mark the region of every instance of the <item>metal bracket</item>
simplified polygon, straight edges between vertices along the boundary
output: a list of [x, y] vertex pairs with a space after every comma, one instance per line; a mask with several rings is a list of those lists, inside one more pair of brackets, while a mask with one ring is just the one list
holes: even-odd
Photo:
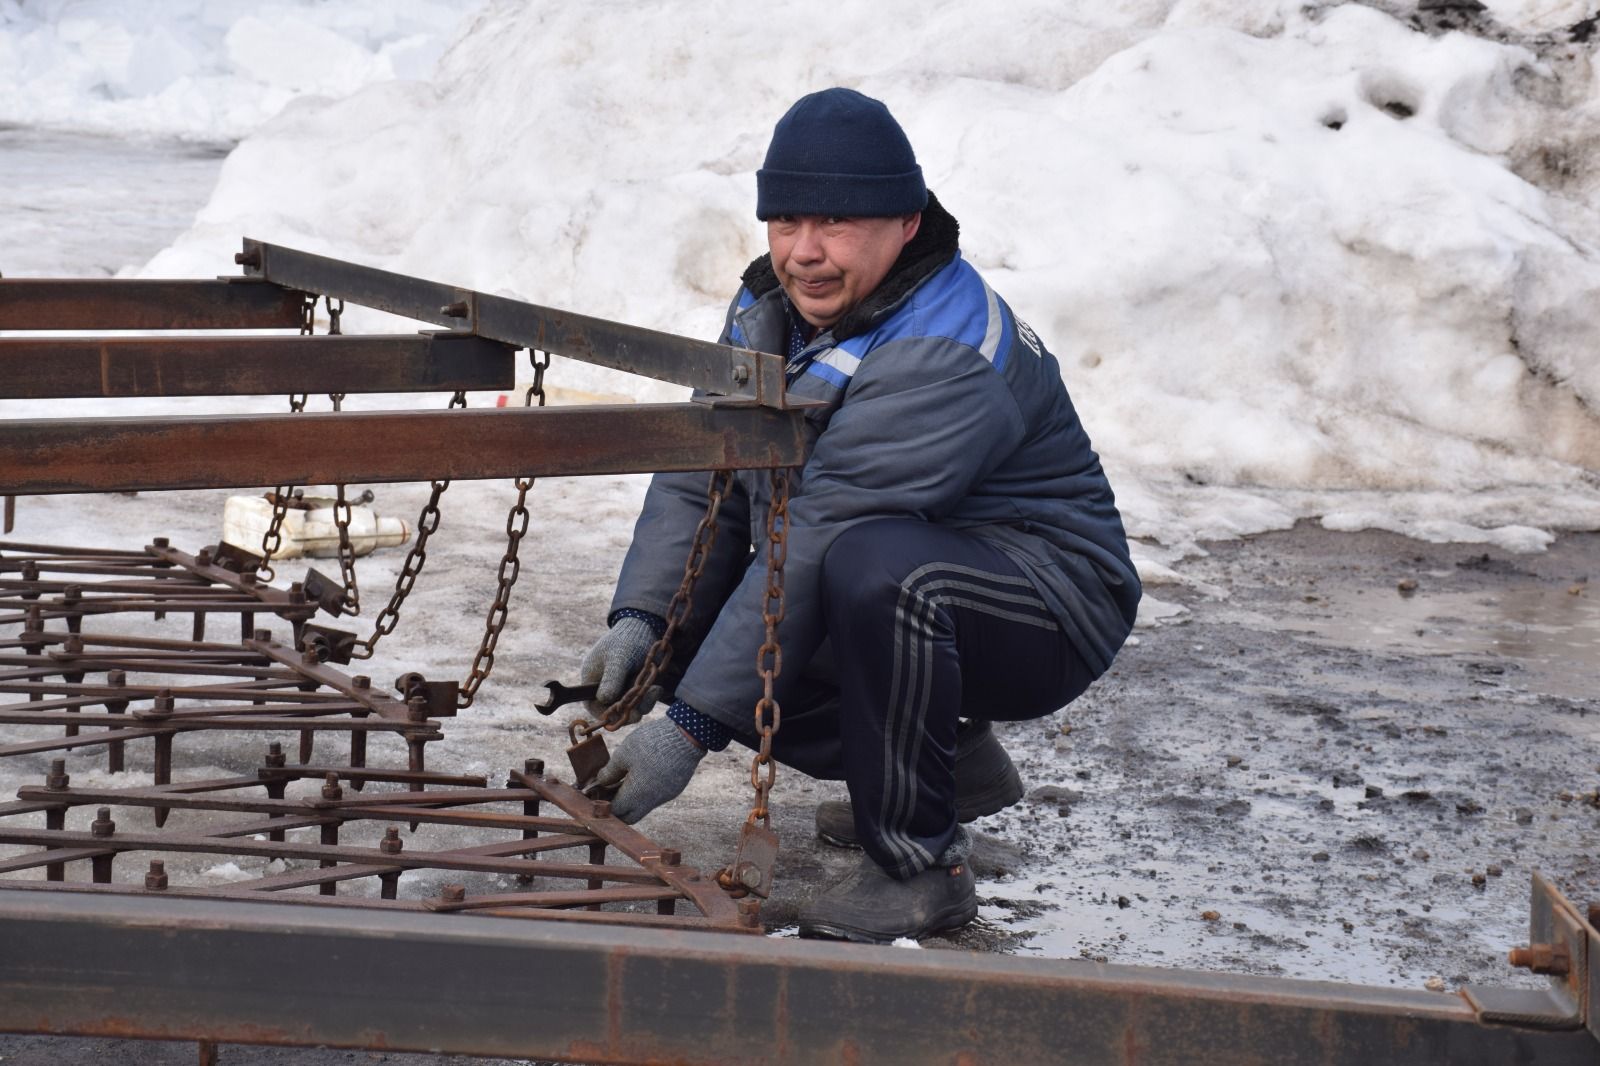
[[1592, 978], [1591, 965], [1600, 955], [1600, 936], [1592, 920], [1598, 907], [1586, 916], [1537, 871], [1532, 876], [1529, 946], [1511, 949], [1509, 963], [1549, 977], [1547, 990], [1466, 987], [1461, 992], [1483, 1022], [1556, 1030], [1586, 1029], [1600, 1040], [1600, 988]]
[[312, 568], [307, 571], [303, 585], [305, 594], [325, 611], [336, 617], [346, 613], [347, 602], [346, 591], [342, 584]]
[[459, 681], [430, 681], [418, 672], [411, 672], [398, 676], [394, 686], [403, 702], [421, 696], [431, 717], [455, 717], [458, 712], [460, 685]]
[[301, 644], [302, 649], [316, 651], [319, 662], [331, 662], [342, 665], [350, 663], [357, 640], [355, 633], [329, 627], [307, 624], [303, 629]]

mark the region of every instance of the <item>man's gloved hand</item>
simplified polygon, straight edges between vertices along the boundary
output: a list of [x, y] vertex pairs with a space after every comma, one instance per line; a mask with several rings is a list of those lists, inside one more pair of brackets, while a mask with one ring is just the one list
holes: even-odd
[[612, 813], [626, 823], [634, 823], [660, 805], [678, 796], [686, 787], [705, 751], [673, 721], [663, 718], [642, 723], [625, 738], [595, 779], [595, 785], [607, 788], [621, 787], [612, 800]]
[[[584, 704], [590, 714], [597, 716], [624, 694], [644, 662], [649, 649], [657, 638], [656, 631], [648, 622], [636, 617], [626, 616], [619, 618], [591, 648], [580, 665], [580, 682], [598, 684], [596, 698]], [[643, 696], [629, 721], [635, 722], [650, 710], [660, 697], [660, 686], [652, 686]]]

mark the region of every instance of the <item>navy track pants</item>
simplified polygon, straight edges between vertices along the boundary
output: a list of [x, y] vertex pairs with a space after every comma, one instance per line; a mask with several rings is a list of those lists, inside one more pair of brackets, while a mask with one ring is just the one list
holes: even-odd
[[790, 681], [772, 751], [778, 761], [817, 778], [846, 780], [864, 850], [885, 870], [903, 879], [932, 866], [957, 834], [953, 769], [958, 719], [1023, 720], [1048, 715], [1080, 695], [1094, 678], [1020, 568], [999, 548], [972, 534], [913, 519], [889, 518], [861, 523], [842, 534], [829, 549], [822, 571], [828, 641], [801, 676]]

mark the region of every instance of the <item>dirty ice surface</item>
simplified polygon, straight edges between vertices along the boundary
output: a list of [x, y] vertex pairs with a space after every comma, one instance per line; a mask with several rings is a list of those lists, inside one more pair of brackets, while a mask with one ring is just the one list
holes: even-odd
[[[1584, 146], [1597, 118], [1591, 47], [1558, 32], [1586, 16], [1580, 5], [1499, 2], [1483, 34], [1442, 34], [1367, 6], [1124, 0], [1110, 4], [1010, 3], [1003, 13], [944, 2], [846, 13], [825, 41], [794, 21], [777, 49], [768, 29], [799, 9], [708, 3], [698, 10], [492, 3], [425, 81], [388, 81], [339, 100], [306, 98], [242, 140], [207, 197], [209, 160], [175, 150], [140, 181], [115, 140], [66, 150], [38, 194], [61, 193], [24, 250], [0, 229], [0, 272], [83, 275], [141, 262], [152, 277], [223, 274], [244, 234], [586, 312], [701, 335], [715, 332], [732, 279], [759, 247], [751, 177], [772, 122], [800, 89], [842, 81], [887, 99], [908, 125], [932, 184], [963, 221], [968, 253], [1058, 354], [1172, 623], [1143, 629], [1105, 682], [1056, 718], [1004, 728], [1032, 791], [1029, 802], [980, 826], [985, 921], [966, 942], [1067, 956], [1417, 985], [1427, 978], [1502, 980], [1504, 951], [1525, 925], [1527, 871], [1545, 867], [1595, 895], [1595, 703], [1583, 669], [1600, 658], [1587, 575], [1596, 569], [1594, 538], [1551, 539], [1552, 530], [1597, 526], [1595, 168]], [[564, 736], [530, 709], [539, 681], [570, 677], [602, 618], [644, 479], [603, 477], [540, 482], [511, 624], [479, 703], [430, 754], [436, 766], [495, 775], [529, 755], [560, 765]], [[385, 662], [436, 677], [461, 676], [478, 638], [503, 540], [509, 485], [461, 483], [448, 490], [438, 544]], [[17, 538], [125, 546], [166, 534], [188, 548], [216, 539], [225, 492], [23, 499]], [[748, 786], [739, 748], [706, 761], [688, 795], [643, 825], [699, 866], [726, 860]], [[777, 794], [785, 855], [774, 921], [850, 860], [809, 843], [811, 806], [839, 789], [786, 774]], [[0, 417], [283, 409], [268, 399], [0, 404]], [[578, 393], [667, 394], [558, 360], [555, 403]], [[195, 737], [186, 774], [247, 769], [259, 753]], [[3, 182], [64, 142], [31, 131], [5, 143]], [[361, 562], [364, 600], [381, 601], [401, 560], [391, 551]], [[384, 513], [416, 515], [425, 486], [375, 486]], [[44, 758], [0, 769], [0, 795], [42, 774]], [[189, 180], [199, 215], [187, 232], [171, 221]], [[359, 396], [350, 408], [444, 401]], [[870, 31], [889, 19], [907, 31], [894, 43]], [[227, 878], [226, 863], [185, 871]]]

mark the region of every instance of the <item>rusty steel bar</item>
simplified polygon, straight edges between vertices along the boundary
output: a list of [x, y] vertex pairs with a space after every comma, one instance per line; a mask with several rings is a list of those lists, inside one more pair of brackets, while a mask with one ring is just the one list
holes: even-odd
[[555, 407], [413, 412], [320, 413], [226, 417], [0, 420], [0, 486], [21, 493], [55, 493], [467, 479], [797, 466], [803, 463], [806, 432], [801, 412], [726, 408], [690, 403], [619, 407]]
[[430, 323], [465, 329], [492, 340], [552, 353], [775, 408], [790, 406], [784, 392], [784, 360], [780, 356], [727, 346], [563, 311], [368, 267], [246, 238], [239, 259], [249, 275], [294, 289], [323, 294]]
[[[472, 1054], [577, 1062], [965, 1064], [1101, 1063], [1146, 1066], [1594, 1066], [1597, 1043], [1583, 1030], [1557, 1032], [1481, 1024], [1461, 996], [1301, 981], [944, 951], [920, 951], [663, 930], [349, 908], [323, 911], [243, 901], [18, 891], [0, 893], [0, 1030]], [[396, 980], [402, 974], [449, 975], [449, 980]], [[338, 966], [305, 966], [306, 959], [339, 959]]]
[[376, 393], [508, 389], [515, 383], [514, 348], [462, 333], [388, 336], [251, 336], [0, 338], [0, 400], [82, 397], [133, 397], [323, 393]]
[[300, 324], [303, 294], [248, 278], [205, 280], [0, 278], [0, 330], [121, 330], [297, 328]]

